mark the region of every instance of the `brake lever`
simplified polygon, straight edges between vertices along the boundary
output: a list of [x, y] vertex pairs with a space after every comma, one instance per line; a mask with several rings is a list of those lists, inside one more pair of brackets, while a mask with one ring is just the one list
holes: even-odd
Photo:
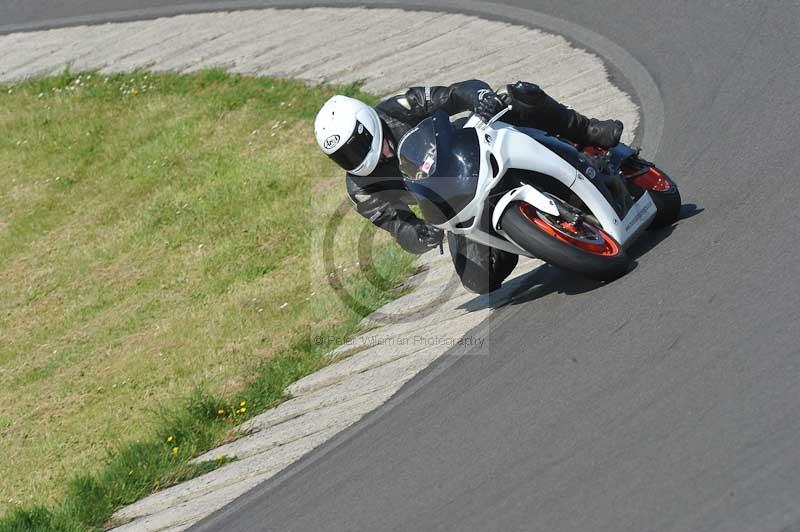
[[500, 118], [513, 109], [513, 105], [508, 105], [507, 107], [502, 110], [488, 121], [484, 127], [484, 129], [488, 128], [490, 126], [500, 119]]

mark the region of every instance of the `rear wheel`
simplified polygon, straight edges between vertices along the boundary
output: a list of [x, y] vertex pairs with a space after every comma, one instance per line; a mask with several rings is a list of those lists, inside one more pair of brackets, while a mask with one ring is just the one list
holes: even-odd
[[681, 206], [681, 197], [676, 184], [671, 180], [667, 174], [651, 164], [641, 160], [634, 160], [622, 166], [623, 175], [634, 184], [648, 191], [657, 209], [657, 213], [650, 227], [659, 228], [671, 225], [678, 220]]
[[[611, 281], [625, 274], [629, 269], [630, 261], [624, 249], [609, 235], [595, 224], [580, 216], [571, 220], [542, 212], [526, 202], [515, 202], [508, 207], [501, 219], [501, 227], [513, 241], [533, 255], [554, 265], [600, 281]], [[575, 208], [562, 203], [562, 207], [575, 211]]]

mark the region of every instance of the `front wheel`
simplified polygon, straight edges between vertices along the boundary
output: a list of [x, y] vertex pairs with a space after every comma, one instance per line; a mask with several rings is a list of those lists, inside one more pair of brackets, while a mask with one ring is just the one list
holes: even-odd
[[501, 227], [514, 242], [533, 255], [551, 264], [599, 281], [611, 281], [625, 274], [630, 266], [630, 260], [623, 247], [604, 231], [589, 221], [580, 217], [571, 221], [545, 213], [524, 202], [515, 202], [510, 205], [503, 214], [501, 220]]

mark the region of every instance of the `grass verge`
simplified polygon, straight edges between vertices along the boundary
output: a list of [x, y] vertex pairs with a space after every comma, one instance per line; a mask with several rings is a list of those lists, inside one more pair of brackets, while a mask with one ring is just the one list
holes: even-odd
[[[193, 466], [187, 461], [225, 438], [233, 424], [282, 402], [285, 386], [324, 365], [327, 347], [314, 344], [313, 337], [353, 335], [362, 316], [343, 304], [313, 265], [326, 214], [334, 211], [344, 196], [340, 172], [316, 148], [311, 131], [315, 112], [333, 92], [371, 99], [353, 87], [310, 87], [292, 81], [236, 76], [215, 70], [189, 75], [138, 73], [106, 76], [95, 73], [72, 73], [0, 87], [0, 157], [4, 167], [0, 180], [0, 435], [8, 459], [0, 463], [0, 530], [97, 530], [115, 509], [160, 488], [216, 467], [225, 460]], [[391, 288], [411, 272], [413, 259], [378, 235], [372, 264], [381, 282], [360, 274], [356, 249], [364, 221], [350, 216], [341, 223], [333, 250], [346, 287], [366, 307], [375, 309], [397, 295]]]

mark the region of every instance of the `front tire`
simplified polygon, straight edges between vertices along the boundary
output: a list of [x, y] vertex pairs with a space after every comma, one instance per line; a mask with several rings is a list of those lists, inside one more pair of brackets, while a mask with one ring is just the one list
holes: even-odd
[[508, 207], [501, 217], [501, 227], [514, 242], [533, 255], [549, 263], [599, 281], [611, 281], [623, 275], [630, 269], [630, 259], [622, 246], [603, 230], [583, 220], [578, 227], [561, 218], [557, 218], [537, 210], [530, 204], [523, 202], [515, 202]]

